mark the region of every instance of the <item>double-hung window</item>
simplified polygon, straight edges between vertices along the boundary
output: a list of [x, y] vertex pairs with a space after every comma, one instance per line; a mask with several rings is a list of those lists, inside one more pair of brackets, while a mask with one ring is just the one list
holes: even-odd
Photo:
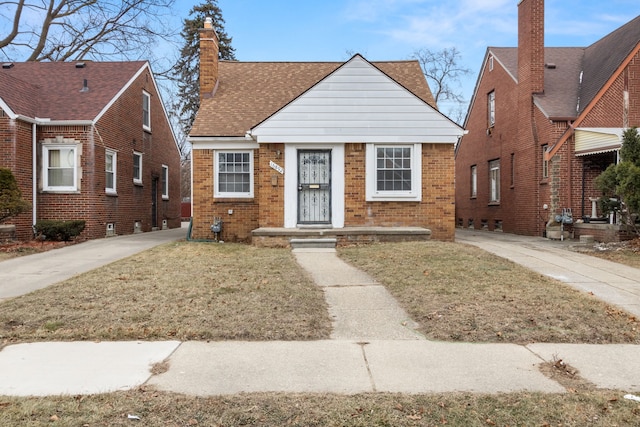
[[490, 193], [490, 203], [500, 203], [500, 160], [496, 159], [489, 162], [489, 171]]
[[167, 165], [162, 165], [161, 187], [162, 189], [162, 198], [165, 199], [169, 199], [168, 182], [169, 175], [168, 170], [169, 170]]
[[46, 191], [78, 191], [77, 145], [62, 145], [56, 144], [54, 145], [43, 145], [43, 189]]
[[151, 130], [150, 111], [150, 104], [151, 98], [149, 93], [143, 91], [142, 102], [142, 117], [143, 129], [149, 131]]
[[366, 157], [366, 199], [370, 201], [379, 200], [419, 201], [421, 197], [421, 144], [403, 145], [387, 145], [367, 144]]
[[116, 194], [117, 190], [116, 191], [117, 156], [116, 152], [112, 150], [107, 149], [105, 152], [105, 192], [109, 194]]
[[142, 184], [142, 153], [138, 152], [134, 152], [133, 155], [133, 182], [136, 184]]
[[233, 151], [220, 150], [215, 152], [214, 161], [214, 172], [215, 178], [214, 193], [214, 197], [223, 198], [249, 198], [253, 197], [253, 187], [254, 183], [253, 170], [253, 150]]
[[493, 127], [495, 124], [495, 91], [491, 91], [488, 95], [487, 102], [487, 106], [488, 118], [487, 116], [488, 123], [488, 127]]

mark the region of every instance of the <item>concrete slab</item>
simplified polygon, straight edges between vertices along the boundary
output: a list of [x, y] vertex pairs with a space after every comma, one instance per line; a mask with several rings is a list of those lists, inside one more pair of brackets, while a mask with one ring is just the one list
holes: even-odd
[[531, 391], [561, 393], [567, 391], [556, 382], [549, 379], [539, 371], [538, 366], [543, 361], [524, 347], [511, 344], [485, 344], [451, 343], [423, 341], [373, 341], [364, 348], [376, 391], [384, 392], [405, 393], [456, 392], [472, 392], [495, 393], [523, 391]]
[[292, 251], [299, 265], [305, 269], [312, 277], [316, 284], [323, 287], [330, 286], [355, 285], [365, 285], [376, 284], [375, 280], [365, 273], [341, 260], [334, 249], [293, 249]]
[[527, 348], [547, 361], [561, 360], [578, 370], [580, 375], [600, 388], [611, 389], [618, 389], [630, 392], [640, 392], [640, 345], [620, 345], [557, 344], [537, 343], [528, 345]]
[[348, 394], [354, 394], [372, 391], [372, 387], [360, 345], [345, 341], [325, 341], [306, 342], [186, 342], [171, 356], [169, 372], [153, 377], [146, 383], [159, 389], [193, 395], [223, 395], [244, 392], [306, 392], [319, 393], [328, 392]]
[[110, 392], [131, 389], [144, 383], [151, 375], [150, 369], [153, 364], [161, 362], [170, 356], [180, 344], [177, 340], [165, 342], [62, 342], [32, 343], [9, 345], [0, 351], [0, 395], [31, 396], [90, 394]]
[[333, 320], [333, 329], [331, 335], [331, 339], [352, 340], [356, 341], [367, 340], [384, 340], [425, 339], [415, 330], [418, 326], [398, 304], [385, 287], [378, 285], [373, 286], [333, 287], [324, 288], [326, 301], [329, 307], [329, 313]]

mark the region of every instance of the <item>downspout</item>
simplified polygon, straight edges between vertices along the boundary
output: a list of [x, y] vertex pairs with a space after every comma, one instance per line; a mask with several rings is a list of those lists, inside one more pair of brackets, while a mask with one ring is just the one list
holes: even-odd
[[32, 229], [35, 235], [35, 227], [37, 220], [37, 124], [34, 122], [32, 125]]

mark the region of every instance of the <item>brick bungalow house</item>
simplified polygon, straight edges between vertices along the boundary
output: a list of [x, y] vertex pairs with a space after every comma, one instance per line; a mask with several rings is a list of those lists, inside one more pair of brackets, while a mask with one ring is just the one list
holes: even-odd
[[190, 232], [193, 239], [213, 239], [211, 227], [218, 219], [222, 221], [221, 239], [229, 241], [251, 241], [259, 245], [288, 245], [291, 238], [328, 236], [338, 242], [422, 238], [454, 240], [454, 145], [464, 131], [439, 112], [417, 61], [369, 62], [357, 54], [345, 63], [321, 62], [252, 62], [218, 61], [217, 37], [209, 20], [200, 34], [200, 83], [201, 105], [189, 137], [192, 147], [192, 188], [193, 222]]
[[606, 221], [607, 212], [592, 212], [592, 204], [600, 195], [593, 181], [608, 165], [616, 162], [624, 128], [640, 126], [640, 16], [588, 47], [544, 47], [544, 0], [521, 0], [518, 5], [518, 48], [489, 47], [486, 52], [465, 123], [467, 132], [456, 149], [456, 218], [457, 226], [555, 238], [560, 237], [560, 223], [555, 219], [564, 212], [570, 213], [574, 223], [565, 227], [575, 232], [576, 237], [582, 234], [594, 235], [597, 240], [614, 240], [620, 238], [619, 227]]
[[32, 210], [6, 222], [15, 225], [15, 237], [22, 240], [33, 237], [32, 225], [39, 220], [86, 220], [86, 226], [80, 238], [87, 239], [180, 226], [180, 157], [178, 148], [151, 69], [147, 62], [45, 62], [3, 63], [0, 72], [0, 167], [10, 168], [16, 177], [24, 197], [32, 206]]

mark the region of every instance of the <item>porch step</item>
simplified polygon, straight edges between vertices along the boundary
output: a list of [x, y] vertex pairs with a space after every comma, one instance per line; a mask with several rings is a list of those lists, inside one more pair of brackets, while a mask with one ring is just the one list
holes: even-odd
[[335, 248], [337, 243], [337, 238], [293, 238], [289, 240], [292, 249], [301, 248]]

